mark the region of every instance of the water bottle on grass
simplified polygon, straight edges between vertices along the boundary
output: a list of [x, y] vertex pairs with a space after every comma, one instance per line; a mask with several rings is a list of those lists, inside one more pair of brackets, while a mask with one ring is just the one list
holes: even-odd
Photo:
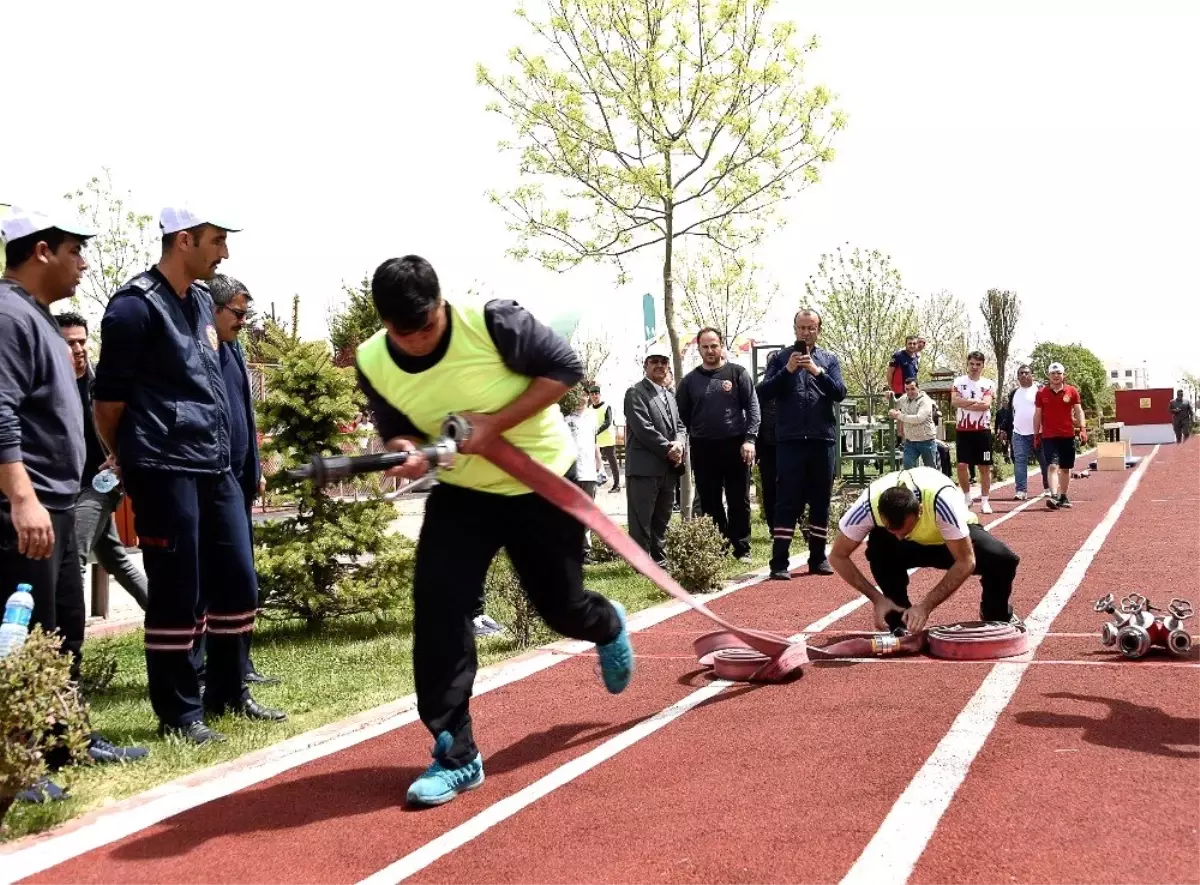
[[22, 646], [27, 639], [33, 606], [32, 587], [28, 584], [19, 584], [16, 591], [9, 598], [4, 611], [3, 621], [0, 625], [0, 659], [4, 658], [12, 651]]

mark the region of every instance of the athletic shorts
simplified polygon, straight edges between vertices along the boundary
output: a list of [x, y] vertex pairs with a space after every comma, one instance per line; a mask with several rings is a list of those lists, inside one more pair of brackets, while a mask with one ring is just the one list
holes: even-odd
[[1076, 456], [1075, 437], [1042, 437], [1042, 449], [1047, 464], [1057, 464], [1059, 468], [1068, 470], [1074, 467]]
[[993, 435], [992, 430], [960, 431], [956, 432], [956, 441], [957, 463], [978, 466], [992, 466], [992, 457]]

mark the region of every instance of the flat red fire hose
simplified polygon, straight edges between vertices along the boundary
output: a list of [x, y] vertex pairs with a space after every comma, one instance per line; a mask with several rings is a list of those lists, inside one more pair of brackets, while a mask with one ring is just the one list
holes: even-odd
[[[660, 589], [689, 606], [724, 629], [720, 632], [709, 634], [696, 642], [703, 666], [712, 666], [717, 677], [735, 681], [784, 682], [802, 675], [802, 666], [809, 662], [804, 641], [794, 642], [777, 634], [734, 626], [710, 610], [685, 590], [597, 506], [579, 487], [535, 461], [526, 453], [516, 448], [501, 437], [496, 437], [479, 454], [550, 502], [575, 518], [601, 538], [636, 570], [656, 584]], [[700, 652], [700, 645], [708, 639], [709, 645], [706, 652]]]

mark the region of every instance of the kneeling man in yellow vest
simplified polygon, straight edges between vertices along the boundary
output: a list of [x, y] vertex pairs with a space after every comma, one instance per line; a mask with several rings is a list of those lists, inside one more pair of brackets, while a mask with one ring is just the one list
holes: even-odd
[[429, 465], [416, 447], [435, 441], [448, 414], [459, 413], [472, 422], [472, 435], [461, 445], [453, 469], [442, 473], [428, 498], [416, 553], [414, 577], [414, 673], [419, 715], [435, 739], [432, 764], [408, 789], [410, 803], [437, 806], [484, 782], [483, 759], [473, 739], [469, 702], [478, 664], [471, 616], [481, 602], [487, 570], [500, 548], [505, 549], [525, 592], [551, 629], [564, 636], [596, 644], [605, 688], [616, 694], [628, 686], [635, 662], [622, 607], [583, 587], [583, 525], [477, 454], [499, 435], [545, 467], [571, 480], [575, 474], [576, 450], [557, 401], [583, 378], [583, 365], [568, 343], [512, 300], [494, 300], [479, 306], [446, 303], [434, 268], [422, 258], [412, 255], [383, 262], [372, 277], [372, 299], [385, 327], [357, 348], [358, 379], [388, 450], [413, 453], [388, 474], [413, 480], [425, 474]]
[[[1017, 622], [1009, 602], [1019, 561], [1018, 555], [980, 525], [977, 516], [968, 509], [960, 489], [940, 471], [924, 466], [887, 474], [870, 485], [844, 514], [829, 560], [836, 573], [873, 603], [876, 628], [883, 631], [895, 626], [895, 614], [902, 614], [903, 625], [911, 632], [923, 630], [932, 612], [954, 593], [972, 573], [980, 576], [982, 587], [979, 620]], [[947, 572], [920, 602], [913, 604], [908, 596], [909, 574], [911, 568], [933, 568]], [[850, 558], [864, 540], [867, 544], [866, 555], [876, 586], [869, 582]]]

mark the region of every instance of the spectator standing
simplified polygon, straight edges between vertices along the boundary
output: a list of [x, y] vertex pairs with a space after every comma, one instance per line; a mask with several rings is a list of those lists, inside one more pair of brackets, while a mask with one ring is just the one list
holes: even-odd
[[[243, 496], [250, 546], [253, 551], [253, 501], [266, 490], [266, 480], [262, 474], [253, 397], [244, 353], [238, 337], [245, 324], [252, 298], [247, 289], [239, 280], [217, 273], [209, 283], [209, 290], [214, 303], [214, 319], [220, 346], [220, 361], [229, 411], [230, 429], [230, 458], [231, 470]], [[247, 665], [246, 683], [276, 684], [278, 680], [258, 673], [253, 663], [250, 650], [254, 631], [241, 634], [245, 649]], [[255, 572], [255, 598], [259, 603], [257, 577]]]
[[[86, 228], [15, 207], [0, 223], [7, 265], [0, 281], [0, 593], [5, 600], [23, 583], [31, 585], [33, 601], [30, 624], [61, 636], [63, 653], [70, 656], [71, 680], [79, 680], [85, 629], [85, 602], [75, 528], [75, 512], [86, 455], [83, 414], [73, 359], [49, 306], [72, 296], [87, 265], [82, 249], [94, 233]], [[94, 732], [88, 736], [88, 755], [96, 762], [126, 761], [146, 756], [145, 748], [119, 748]], [[43, 777], [34, 790], [21, 793], [22, 800], [63, 799], [63, 790]]]
[[1177, 445], [1190, 438], [1193, 419], [1193, 409], [1191, 403], [1184, 398], [1184, 390], [1178, 389], [1174, 400], [1169, 403], [1169, 410], [1173, 417], [1173, 427], [1177, 440]]
[[625, 471], [629, 532], [634, 541], [660, 565], [665, 565], [665, 533], [670, 520], [684, 456], [683, 430], [675, 398], [667, 389], [669, 358], [666, 349], [651, 346], [644, 360], [644, 378], [627, 390], [624, 400], [624, 414], [626, 422], [626, 467]]
[[889, 365], [890, 369], [890, 389], [898, 398], [905, 393], [905, 383], [908, 378], [917, 378], [919, 374], [919, 366], [921, 343], [922, 339], [914, 334], [906, 337], [905, 348], [895, 351]]
[[[159, 263], [129, 280], [110, 300], [101, 325], [102, 345], [94, 390], [94, 410], [98, 435], [119, 464], [133, 507], [149, 588], [145, 627], [145, 647], [150, 698], [161, 732], [198, 745], [225, 739], [202, 720], [230, 711], [255, 720], [280, 720], [284, 714], [257, 704], [244, 683], [248, 667], [242, 634], [254, 629], [257, 602], [256, 583], [244, 497], [230, 466], [230, 413], [222, 372], [212, 298], [201, 281], [211, 279], [229, 253], [226, 241], [230, 226], [184, 208], [164, 208], [159, 218], [164, 241]], [[203, 698], [194, 650], [197, 638], [207, 632]]]
[[905, 395], [898, 400], [897, 406], [888, 413], [903, 429], [904, 444], [903, 453], [903, 469], [909, 469], [920, 464], [937, 469], [935, 445], [934, 405], [932, 399], [919, 387], [917, 377], [911, 376], [905, 381]]
[[834, 474], [837, 439], [836, 404], [845, 399], [846, 392], [837, 355], [817, 346], [821, 324], [820, 315], [812, 308], [799, 311], [794, 318], [795, 344], [781, 350], [768, 365], [762, 388], [776, 400], [777, 414], [776, 432], [778, 465], [776, 519], [772, 534], [771, 578], [788, 580], [791, 543], [797, 523], [809, 507], [809, 573], [823, 575], [834, 574], [826, 556], [827, 526]]
[[1011, 444], [1014, 467], [1015, 488], [1014, 499], [1026, 500], [1028, 496], [1028, 468], [1030, 458], [1036, 453], [1040, 466], [1044, 491], [1047, 495], [1050, 487], [1043, 447], [1034, 447], [1034, 416], [1037, 395], [1040, 387], [1034, 380], [1031, 366], [1021, 365], [1017, 373], [1018, 384], [1010, 391], [1007, 408], [1004, 415], [997, 414], [997, 430], [1003, 440]]
[[616, 444], [616, 429], [611, 405], [604, 402], [600, 386], [592, 386], [589, 391], [589, 398], [597, 426], [596, 435], [596, 445], [612, 473], [613, 484], [608, 493], [619, 493], [621, 486], [621, 476], [615, 448]]
[[1034, 416], [1034, 445], [1042, 447], [1049, 471], [1050, 494], [1046, 500], [1047, 508], [1053, 510], [1072, 507], [1067, 492], [1076, 455], [1075, 430], [1079, 427], [1082, 443], [1087, 443], [1087, 431], [1079, 391], [1073, 386], [1065, 383], [1065, 367], [1056, 361], [1048, 369], [1049, 382], [1037, 392]]
[[[586, 396], [581, 394], [573, 412], [566, 416], [566, 423], [571, 434], [576, 456], [574, 482], [579, 486], [594, 500], [597, 492], [601, 462], [600, 448], [597, 442], [595, 411], [590, 405]], [[583, 559], [585, 563], [591, 561], [591, 533], [588, 529], [584, 534]]]
[[67, 312], [56, 317], [72, 356], [83, 415], [85, 455], [80, 492], [75, 504], [74, 517], [80, 576], [85, 575], [90, 556], [94, 554], [100, 564], [144, 611], [147, 606], [147, 584], [145, 575], [133, 562], [117, 532], [114, 514], [124, 494], [119, 485], [108, 493], [97, 491], [92, 485], [94, 477], [111, 462], [97, 434], [92, 413], [91, 389], [94, 377], [87, 353], [88, 326], [85, 318], [78, 314]]
[[958, 479], [968, 508], [973, 500], [970, 490], [969, 467], [978, 467], [981, 492], [981, 511], [987, 515], [993, 512], [989, 501], [993, 440], [991, 425], [991, 412], [996, 386], [994, 380], [981, 376], [986, 359], [980, 351], [972, 351], [967, 358], [967, 372], [954, 380], [951, 404], [957, 409], [956, 438]]
[[[764, 391], [764, 384], [761, 380], [754, 390], [760, 409], [760, 424], [756, 447], [756, 459], [759, 469], [762, 497], [761, 504], [764, 518], [769, 528], [773, 529], [776, 517], [777, 450], [776, 441], [776, 399]], [[767, 365], [779, 353], [776, 349], [768, 353], [766, 359]]]
[[676, 397], [680, 419], [688, 434], [692, 464], [703, 513], [711, 518], [728, 542], [734, 558], [749, 560], [751, 550], [750, 487], [750, 470], [755, 458], [755, 444], [760, 422], [759, 405], [750, 376], [745, 367], [726, 361], [722, 334], [714, 328], [705, 328], [696, 336], [703, 363], [682, 378]]

